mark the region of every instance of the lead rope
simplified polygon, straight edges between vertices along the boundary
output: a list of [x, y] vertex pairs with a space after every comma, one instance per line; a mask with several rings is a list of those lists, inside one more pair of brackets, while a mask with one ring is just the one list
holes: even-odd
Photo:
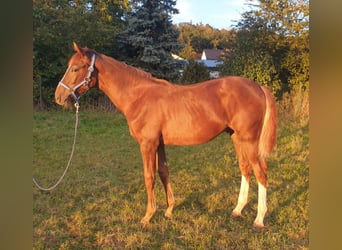
[[73, 144], [69, 160], [65, 169], [63, 173], [57, 182], [52, 186], [48, 188], [45, 188], [38, 184], [38, 183], [34, 177], [32, 177], [33, 181], [38, 188], [43, 191], [50, 191], [57, 187], [60, 183], [64, 177], [70, 165], [71, 161], [73, 157], [74, 152], [76, 143], [77, 132], [78, 122], [78, 117], [79, 105], [78, 101], [76, 101], [75, 106], [76, 110], [75, 117], [75, 122], [74, 137]]

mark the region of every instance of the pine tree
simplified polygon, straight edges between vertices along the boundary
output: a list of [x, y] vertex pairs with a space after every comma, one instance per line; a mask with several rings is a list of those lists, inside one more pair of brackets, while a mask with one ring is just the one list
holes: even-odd
[[127, 13], [126, 18], [127, 27], [120, 37], [120, 51], [125, 54], [124, 60], [133, 65], [149, 72], [156, 77], [174, 81], [178, 76], [179, 68], [176, 61], [172, 57], [171, 53], [178, 53], [183, 46], [178, 41], [179, 31], [172, 25], [171, 14], [178, 14], [178, 10], [174, 7], [177, 1], [173, 0], [131, 0], [132, 7], [131, 11]]

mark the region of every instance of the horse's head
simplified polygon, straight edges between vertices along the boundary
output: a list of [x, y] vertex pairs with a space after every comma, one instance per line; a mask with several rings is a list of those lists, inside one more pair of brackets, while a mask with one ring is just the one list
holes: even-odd
[[77, 102], [79, 97], [86, 92], [89, 88], [94, 87], [97, 83], [97, 71], [94, 67], [96, 57], [95, 52], [85, 48], [79, 48], [75, 42], [74, 45], [74, 49], [76, 52], [71, 58], [68, 63], [68, 67], [63, 77], [60, 82], [59, 82], [55, 91], [55, 99], [56, 103], [65, 107], [70, 107], [73, 101]]

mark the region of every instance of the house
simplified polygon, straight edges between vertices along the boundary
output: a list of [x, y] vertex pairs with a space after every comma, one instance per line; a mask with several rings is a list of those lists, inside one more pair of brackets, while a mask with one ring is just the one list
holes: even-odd
[[[218, 70], [219, 66], [224, 64], [222, 57], [227, 51], [223, 50], [215, 49], [204, 49], [202, 52], [201, 59], [197, 60], [194, 60], [198, 63], [202, 63], [209, 71], [209, 75], [211, 79], [215, 79], [220, 77], [220, 73]], [[184, 68], [185, 66], [189, 64], [187, 60], [178, 56], [174, 54], [172, 54], [173, 59], [177, 60], [178, 63]], [[184, 69], [180, 70], [180, 74], [184, 73], [183, 72], [183, 70]]]
[[223, 52], [223, 50], [215, 49], [204, 49], [202, 53], [201, 60], [220, 60], [221, 55]]
[[176, 60], [177, 64], [179, 65], [181, 69], [179, 71], [180, 75], [182, 75], [185, 67], [188, 65], [189, 65], [189, 64], [188, 60], [185, 59], [173, 53], [171, 53], [172, 58], [175, 60]]
[[204, 49], [201, 56], [201, 60], [196, 60], [196, 62], [204, 64], [209, 70], [210, 78], [212, 79], [217, 78], [221, 75], [219, 75], [219, 71], [217, 70], [218, 66], [222, 65], [224, 63], [221, 59], [221, 57], [224, 51], [223, 50], [215, 49]]

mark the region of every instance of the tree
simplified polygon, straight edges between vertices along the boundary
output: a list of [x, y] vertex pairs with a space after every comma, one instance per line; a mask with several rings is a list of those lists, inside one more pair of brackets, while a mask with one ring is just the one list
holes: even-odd
[[274, 50], [274, 43], [269, 43], [265, 40], [272, 34], [268, 30], [263, 28], [260, 21], [256, 21], [253, 16], [250, 16], [251, 12], [243, 14], [245, 21], [244, 25], [251, 24], [251, 26], [246, 26], [236, 31], [230, 42], [230, 52], [227, 56], [224, 64], [221, 70], [224, 75], [234, 75], [243, 76], [264, 85], [271, 87], [274, 94], [277, 94], [281, 89], [281, 82], [274, 58], [272, 53]]
[[46, 105], [52, 104], [54, 99], [53, 96], [54, 90], [58, 81], [62, 76], [66, 68], [67, 60], [73, 52], [72, 49], [72, 42], [75, 41], [86, 46], [96, 49], [105, 53], [111, 51], [114, 37], [121, 31], [122, 23], [121, 19], [125, 9], [128, 8], [128, 0], [105, 0], [91, 1], [87, 0], [69, 1], [55, 1], [33, 0], [33, 50], [34, 100], [35, 105], [42, 99]]
[[171, 53], [178, 53], [182, 47], [178, 40], [179, 34], [177, 30], [172, 24], [171, 15], [179, 13], [175, 6], [176, 0], [131, 0], [132, 8], [125, 16], [126, 26], [125, 31], [121, 34], [119, 43], [120, 51], [124, 52], [124, 60], [133, 65], [149, 72], [153, 75], [157, 77], [169, 80], [174, 80], [178, 78], [179, 69], [176, 62], [172, 57]]
[[210, 79], [209, 72], [205, 65], [201, 63], [197, 63], [195, 60], [191, 59], [189, 61], [189, 65], [187, 65], [184, 69], [183, 74], [180, 81], [183, 84], [188, 84], [200, 82], [205, 81]]
[[224, 74], [242, 75], [272, 87], [275, 94], [279, 97], [284, 93], [295, 89], [300, 90], [308, 88], [309, 74], [309, 61], [308, 57], [309, 53], [308, 32], [309, 31], [308, 20], [309, 9], [308, 0], [282, 0], [278, 1], [266, 0], [259, 0], [259, 4], [254, 5], [252, 9], [242, 14], [242, 18], [235, 27], [235, 36], [230, 42], [230, 47], [232, 52], [225, 62], [223, 69]]
[[194, 59], [196, 57], [196, 53], [192, 46], [191, 47], [190, 41], [186, 43], [183, 49], [179, 54], [180, 57], [187, 59]]
[[230, 36], [230, 31], [223, 29], [219, 30], [214, 28], [209, 25], [198, 24], [194, 25], [190, 23], [182, 23], [177, 26], [180, 33], [179, 42], [185, 45], [184, 49], [180, 52], [180, 56], [187, 59], [199, 59], [200, 55], [204, 49], [222, 49], [227, 48], [228, 44], [228, 39]]

